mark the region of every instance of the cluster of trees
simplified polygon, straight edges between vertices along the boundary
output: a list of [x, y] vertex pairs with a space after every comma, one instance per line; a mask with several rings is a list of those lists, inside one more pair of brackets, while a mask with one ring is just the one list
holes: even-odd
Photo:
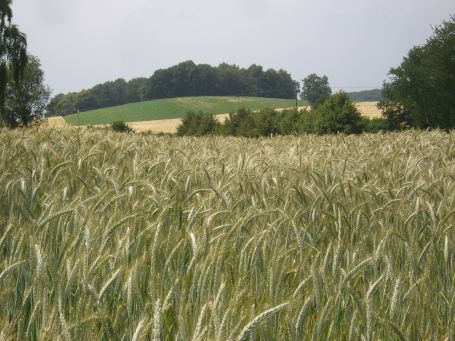
[[345, 92], [340, 92], [329, 97], [323, 102], [313, 106], [311, 110], [301, 110], [293, 109], [281, 111], [270, 109], [264, 109], [260, 111], [253, 111], [246, 109], [241, 109], [236, 113], [231, 113], [223, 124], [216, 120], [214, 116], [200, 112], [196, 113], [192, 112], [187, 113], [178, 129], [177, 134], [181, 136], [225, 135], [249, 137], [255, 137], [275, 135], [308, 134], [325, 134], [336, 133], [357, 134], [365, 131], [374, 132], [385, 129], [386, 125], [384, 120], [370, 120], [363, 117]]
[[88, 111], [94, 109], [114, 106], [142, 101], [146, 99], [145, 94], [145, 90], [147, 83], [147, 78], [137, 78], [127, 82], [123, 79], [118, 79], [100, 84], [90, 89], [66, 94], [59, 94], [52, 98], [47, 108], [49, 116], [57, 116], [71, 114], [80, 111]]
[[[455, 129], [455, 16], [452, 15], [448, 21], [444, 21], [440, 26], [435, 27], [433, 35], [423, 45], [413, 47], [403, 61], [400, 66], [391, 69], [389, 73], [390, 79], [385, 82], [382, 90], [373, 90], [347, 94], [353, 100], [380, 100], [378, 106], [383, 114], [383, 120], [373, 120], [366, 123], [367, 130], [398, 130], [411, 128], [428, 129]], [[319, 78], [316, 74], [312, 74], [303, 80], [302, 98], [317, 106], [326, 101], [331, 92], [326, 75]], [[318, 133], [326, 131], [317, 127], [315, 129]]]
[[90, 89], [79, 92], [66, 94], [59, 94], [53, 98], [48, 108], [49, 115], [65, 115], [74, 113], [78, 111], [84, 111], [147, 100], [192, 96], [252, 96], [276, 98], [295, 98], [299, 86], [298, 82], [294, 81], [288, 72], [281, 70], [277, 71], [273, 69], [264, 70], [261, 66], [253, 65], [246, 69], [224, 63], [216, 67], [205, 64], [196, 65], [193, 61], [186, 61], [170, 68], [157, 70], [150, 78], [137, 78], [127, 82], [122, 79], [98, 85]]
[[385, 99], [378, 104], [387, 119], [390, 129], [401, 129], [410, 127], [451, 129], [455, 128], [455, 16], [451, 16], [449, 20], [436, 27], [433, 34], [424, 45], [413, 47], [399, 66], [390, 70], [391, 79], [384, 83], [383, 94]]

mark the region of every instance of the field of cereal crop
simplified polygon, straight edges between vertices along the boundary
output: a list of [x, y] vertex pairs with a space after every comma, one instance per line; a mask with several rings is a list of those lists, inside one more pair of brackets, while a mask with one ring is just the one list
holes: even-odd
[[90, 130], [37, 128], [0, 132], [0, 339], [22, 339], [227, 340], [328, 340], [332, 339], [367, 340], [451, 340], [455, 325], [455, 133], [429, 132], [410, 132], [355, 136], [304, 136], [267, 139], [155, 137]]

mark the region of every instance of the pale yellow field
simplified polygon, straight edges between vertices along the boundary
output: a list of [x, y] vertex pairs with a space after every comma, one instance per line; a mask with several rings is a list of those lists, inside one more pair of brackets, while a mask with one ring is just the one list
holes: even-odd
[[355, 104], [363, 116], [370, 118], [377, 118], [381, 117], [381, 112], [377, 107], [378, 102], [359, 102]]
[[46, 119], [45, 119], [43, 123], [46, 125], [54, 127], [60, 127], [67, 126], [67, 124], [63, 118], [64, 117], [58, 116], [54, 117], [50, 117]]
[[[128, 124], [135, 132], [141, 132], [170, 133], [176, 133], [178, 127], [181, 123], [181, 119], [166, 119], [162, 120], [144, 121], [132, 122], [128, 122]], [[376, 118], [381, 116], [381, 112], [376, 106], [378, 102], [360, 102], [355, 104], [363, 116], [370, 118]], [[52, 117], [47, 119], [45, 124], [56, 127], [68, 126], [62, 117]], [[220, 114], [215, 116], [221, 123], [227, 118], [229, 114]], [[97, 125], [97, 127], [105, 127], [105, 125]], [[298, 109], [303, 109], [306, 107], [301, 107]], [[276, 109], [279, 111], [285, 109]]]

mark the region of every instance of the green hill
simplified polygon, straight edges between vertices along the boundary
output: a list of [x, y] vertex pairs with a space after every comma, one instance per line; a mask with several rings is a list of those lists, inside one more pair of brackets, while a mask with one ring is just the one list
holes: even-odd
[[374, 89], [372, 90], [367, 90], [355, 92], [348, 92], [347, 94], [351, 99], [351, 100], [355, 102], [374, 101], [379, 101], [383, 99], [382, 90], [380, 89]]
[[[272, 108], [282, 108], [295, 106], [295, 100], [252, 97], [183, 97], [185, 98], [162, 99], [129, 104], [79, 113], [79, 119], [77, 114], [69, 115], [63, 117], [67, 123], [73, 125], [77, 125], [79, 121], [81, 125], [109, 124], [115, 121], [123, 121], [128, 122], [145, 121], [165, 119], [180, 118], [184, 116], [187, 111], [201, 111], [213, 114], [218, 114], [232, 112], [242, 108], [257, 110], [267, 107]], [[305, 103], [299, 100], [299, 106]]]

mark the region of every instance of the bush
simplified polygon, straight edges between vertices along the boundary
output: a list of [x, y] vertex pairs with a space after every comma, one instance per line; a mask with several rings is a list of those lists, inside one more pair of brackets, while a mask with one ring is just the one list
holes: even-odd
[[282, 114], [273, 109], [266, 108], [256, 112], [246, 109], [241, 109], [236, 113], [231, 113], [225, 122], [224, 129], [225, 134], [228, 135], [248, 137], [255, 137], [275, 135], [284, 133], [279, 129], [279, 124]]
[[186, 113], [185, 117], [183, 118], [182, 123], [177, 129], [177, 136], [184, 136], [186, 135], [191, 136], [199, 136], [215, 134], [220, 134], [220, 123], [215, 119], [214, 115], [210, 114], [206, 114], [202, 112], [196, 113], [191, 111]]
[[298, 133], [305, 134], [312, 134], [316, 133], [315, 126], [315, 115], [314, 110], [310, 110], [312, 111], [307, 111], [301, 112], [301, 114], [298, 123]]
[[278, 134], [285, 135], [295, 134], [299, 133], [299, 123], [303, 115], [307, 113], [305, 110], [300, 111], [296, 109], [287, 109], [289, 110], [284, 110], [277, 115], [277, 119], [276, 126]]
[[322, 104], [313, 110], [311, 116], [314, 133], [319, 134], [341, 133], [352, 134], [360, 133], [363, 131], [362, 118], [360, 113], [348, 96], [345, 92], [340, 92], [330, 97]]
[[128, 133], [133, 131], [131, 127], [128, 126], [125, 122], [121, 121], [116, 121], [111, 124], [111, 129], [116, 132], [124, 132]]
[[291, 109], [279, 112], [273, 109], [267, 108], [258, 111], [242, 108], [235, 113], [231, 113], [222, 125], [211, 115], [191, 112], [187, 113], [178, 129], [178, 136], [190, 135], [197, 136], [215, 134], [253, 138], [264, 136], [279, 135], [288, 135], [302, 133], [308, 134], [353, 133], [360, 133], [365, 129], [369, 132], [376, 132], [387, 129], [387, 120], [381, 119], [370, 120], [361, 117], [360, 113], [345, 92], [341, 92], [330, 97], [325, 101], [310, 111]]
[[230, 113], [228, 118], [224, 121], [224, 131], [225, 135], [239, 136], [248, 137], [259, 137], [260, 133], [257, 124], [259, 120], [254, 117], [254, 113], [250, 109], [240, 108], [237, 113]]
[[411, 113], [408, 108], [394, 101], [388, 100], [383, 100], [378, 103], [378, 107], [382, 112], [382, 114], [387, 124], [387, 130], [400, 130], [407, 129], [413, 126], [414, 124]]
[[375, 118], [371, 119], [367, 118], [363, 118], [363, 122], [364, 131], [368, 133], [377, 133], [381, 131], [385, 131], [389, 130], [388, 127], [388, 123], [386, 119], [382, 118]]

